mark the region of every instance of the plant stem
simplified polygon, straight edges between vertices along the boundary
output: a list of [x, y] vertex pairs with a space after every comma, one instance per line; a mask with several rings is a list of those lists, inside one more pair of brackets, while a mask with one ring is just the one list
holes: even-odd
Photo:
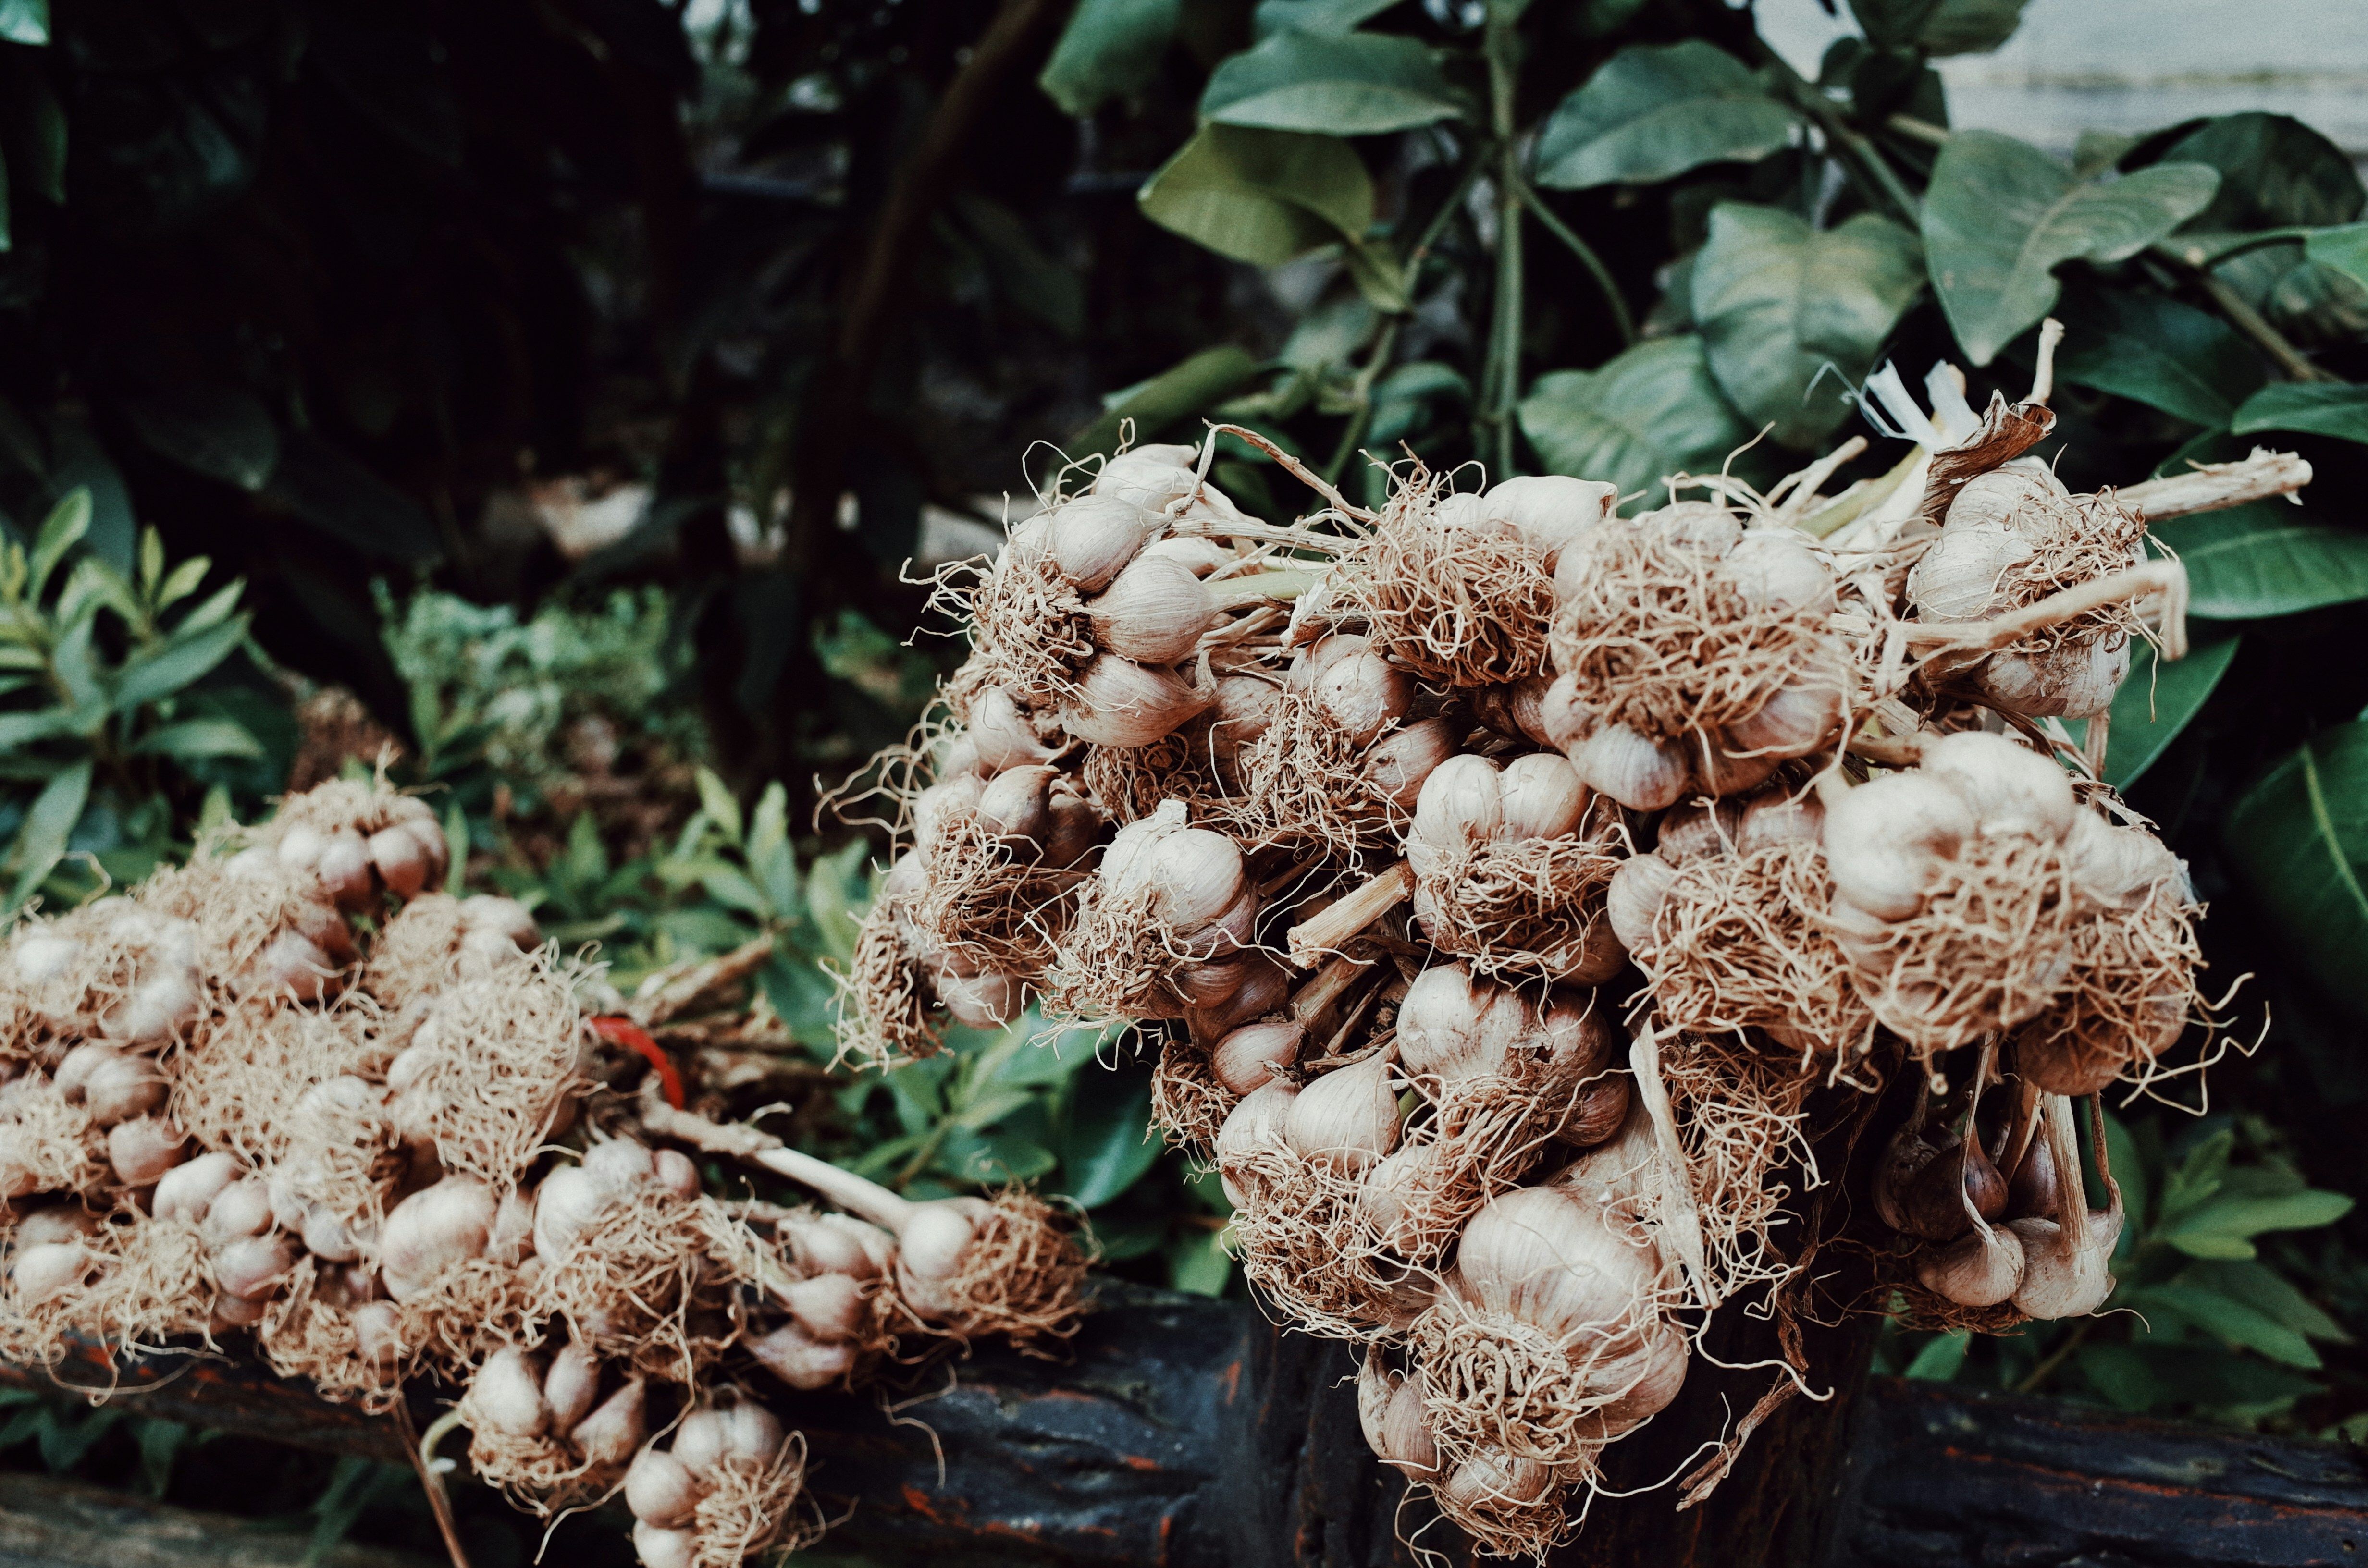
[[2088, 1317], [2076, 1324], [2061, 1344], [2039, 1362], [2028, 1375], [2016, 1385], [2013, 1392], [2026, 1394], [2035, 1392], [2066, 1361], [2084, 1341], [2095, 1319]]
[[1612, 315], [1623, 347], [1633, 346], [1637, 339], [1634, 318], [1610, 270], [1597, 253], [1574, 231], [1554, 215], [1535, 187], [1523, 178], [1519, 188], [1524, 202], [1543, 228], [1574, 253], [1596, 281]]
[[2311, 363], [2282, 333], [2207, 267], [2192, 263], [2177, 246], [2163, 242], [2152, 247], [2152, 253], [2187, 270], [2210, 300], [2237, 330], [2254, 340], [2288, 376], [2298, 381], [2333, 381], [2340, 379]]
[[1764, 51], [1767, 61], [1778, 73], [1794, 102], [1876, 187], [1911, 229], [1920, 227], [1920, 203], [1871, 142], [1848, 124], [1833, 103], [1771, 51]]
[[1512, 11], [1506, 0], [1490, 0], [1486, 19], [1485, 50], [1488, 70], [1492, 130], [1497, 164], [1498, 224], [1496, 288], [1483, 397], [1483, 422], [1489, 426], [1494, 456], [1492, 478], [1499, 482], [1512, 475], [1514, 455], [1513, 410], [1519, 395], [1523, 279], [1520, 152], [1515, 122], [1516, 60]]
[[1953, 134], [1948, 128], [1905, 114], [1893, 114], [1885, 119], [1885, 127], [1896, 133], [1935, 147], [1944, 146]]

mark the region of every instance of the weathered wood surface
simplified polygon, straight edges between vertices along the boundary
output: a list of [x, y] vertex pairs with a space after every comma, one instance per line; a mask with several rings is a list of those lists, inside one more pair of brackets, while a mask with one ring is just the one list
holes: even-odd
[[[271, 1530], [235, 1517], [177, 1508], [122, 1491], [46, 1477], [0, 1472], [0, 1568], [301, 1568], [308, 1562], [310, 1538], [304, 1531]], [[347, 1541], [312, 1560], [317, 1568], [438, 1568], [434, 1559]]]
[[[1372, 1465], [1358, 1433], [1346, 1348], [1281, 1334], [1241, 1307], [1113, 1288], [1064, 1360], [1045, 1363], [995, 1350], [937, 1369], [894, 1416], [871, 1398], [785, 1396], [778, 1408], [809, 1435], [816, 1487], [841, 1523], [832, 1545], [882, 1562], [1007, 1568], [1410, 1568], [1416, 1559], [1397, 1537], [1425, 1522], [1396, 1478]], [[2053, 1565], [2265, 1568], [2360, 1562], [2368, 1551], [2368, 1467], [2351, 1450], [2123, 1417], [2039, 1401], [1974, 1396], [1939, 1386], [1873, 1378], [1853, 1402], [1795, 1402], [1759, 1433], [1734, 1477], [1705, 1506], [1678, 1515], [1671, 1492], [1597, 1503], [1586, 1532], [1557, 1562], [1861, 1568]], [[171, 1358], [126, 1369], [120, 1381], [143, 1412], [341, 1451], [399, 1457], [393, 1430], [241, 1367]], [[1656, 1424], [1621, 1461], [1615, 1482], [1657, 1479], [1682, 1465], [1681, 1440], [1748, 1406], [1766, 1373], [1701, 1379], [1679, 1421]], [[1442, 1526], [1420, 1537], [1457, 1563], [1469, 1556]], [[85, 1389], [102, 1381], [90, 1363], [71, 1362], [64, 1375]]]

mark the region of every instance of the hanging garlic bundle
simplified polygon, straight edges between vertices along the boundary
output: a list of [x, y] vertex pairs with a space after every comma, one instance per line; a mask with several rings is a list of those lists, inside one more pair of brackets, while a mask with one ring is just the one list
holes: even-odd
[[1185, 802], [1170, 800], [1152, 815], [1121, 828], [1104, 852], [1098, 872], [1081, 892], [1078, 917], [1062, 942], [1043, 980], [1049, 1009], [1076, 1017], [1178, 1017], [1188, 1009], [1217, 1006], [1235, 995], [1261, 966], [1254, 942], [1260, 901], [1240, 847], [1224, 833], [1189, 825]]
[[1324, 636], [1294, 659], [1270, 721], [1237, 758], [1244, 782], [1236, 828], [1249, 842], [1316, 847], [1350, 863], [1389, 844], [1410, 818], [1425, 779], [1457, 749], [1460, 733], [1449, 718], [1432, 711], [1409, 672], [1392, 662], [1370, 636], [1341, 632]]
[[1621, 821], [1616, 807], [1592, 794], [1565, 758], [1551, 752], [1519, 756], [1503, 765], [1475, 754], [1452, 756], [1425, 779], [1406, 840], [1407, 862], [1416, 876], [1412, 907], [1426, 937], [1442, 951], [1467, 957], [1479, 972], [1522, 971], [1584, 984], [1600, 983], [1616, 974], [1626, 955], [1604, 908], [1604, 892], [1621, 861], [1613, 838]]
[[1545, 629], [1554, 607], [1553, 572], [1565, 547], [1613, 515], [1618, 491], [1610, 484], [1557, 476], [1511, 478], [1478, 494], [1443, 494], [1440, 480], [1417, 464], [1399, 480], [1368, 532], [1337, 560], [1330, 575], [1330, 614], [1338, 620], [1359, 619], [1387, 657], [1424, 680], [1459, 687], [1489, 687], [1533, 676], [1546, 664]]
[[1764, 780], [1781, 762], [1830, 744], [1849, 705], [1852, 683], [1850, 651], [1828, 625], [1837, 602], [1832, 573], [1804, 535], [1785, 526], [1746, 528], [1724, 507], [1685, 501], [1631, 520], [1614, 520], [1584, 534], [1560, 556], [1551, 648], [1556, 676], [1543, 699], [1540, 722], [1591, 789], [1635, 810], [1658, 810], [1694, 791], [1716, 796], [1744, 790]]
[[805, 1451], [803, 1436], [788, 1433], [771, 1413], [751, 1400], [735, 1399], [694, 1409], [680, 1420], [666, 1449], [646, 1446], [634, 1458], [625, 1476], [624, 1497], [636, 1520], [632, 1539], [644, 1568], [736, 1568], [750, 1557], [795, 1551], [823, 1533], [818, 1513], [803, 1494]]
[[513, 1345], [489, 1354], [472, 1380], [456, 1410], [472, 1435], [468, 1459], [481, 1479], [503, 1491], [515, 1504], [545, 1517], [598, 1496], [622, 1478], [645, 1437], [647, 1381], [629, 1373], [603, 1397], [604, 1364], [597, 1354], [578, 1340], [567, 1339], [545, 1359]]
[[1672, 808], [1658, 824], [1654, 852], [1623, 861], [1611, 882], [1607, 903], [1611, 926], [1648, 978], [1655, 1013], [1668, 1028], [1704, 1034], [1757, 1029], [1794, 1051], [1846, 1062], [1873, 1049], [1873, 1016], [1850, 982], [1850, 962], [1823, 922], [1833, 897], [1819, 843], [1824, 810], [1814, 793], [1799, 798], [1780, 787], [1748, 797]]
[[2081, 1082], [2151, 1058], [2176, 1038], [2195, 1005], [2192, 900], [2180, 865], [2143, 830], [2115, 827], [2077, 803], [2066, 774], [2052, 761], [2000, 736], [1964, 731], [1922, 742], [1918, 765], [1848, 789], [1828, 773], [1822, 843], [1836, 892], [1828, 918], [1873, 1014], [1921, 1057], [2031, 1022], [2061, 1002], [2034, 1036], [2033, 1071]]

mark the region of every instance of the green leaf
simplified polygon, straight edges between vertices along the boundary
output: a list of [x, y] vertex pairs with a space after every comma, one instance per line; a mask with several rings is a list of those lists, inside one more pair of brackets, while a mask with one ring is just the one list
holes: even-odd
[[1204, 125], [1140, 190], [1137, 202], [1150, 220], [1228, 257], [1262, 266], [1278, 265], [1337, 241], [1360, 243], [1374, 218], [1374, 189], [1363, 165], [1349, 143], [1330, 137], [1227, 125]]
[[736, 796], [711, 768], [701, 766], [696, 771], [695, 778], [702, 811], [736, 848], [741, 843], [744, 834], [742, 814]]
[[2254, 1255], [2248, 1238], [2269, 1232], [2315, 1229], [2334, 1223], [2351, 1210], [2355, 1201], [2344, 1194], [2309, 1189], [2280, 1196], [2259, 1198], [2220, 1196], [2182, 1218], [2162, 1237], [2179, 1250], [2204, 1258], [2248, 1258]]
[[1123, 426], [1132, 421], [1135, 442], [1155, 439], [1170, 426], [1212, 409], [1257, 378], [1261, 362], [1238, 345], [1225, 344], [1201, 352], [1133, 389], [1066, 445], [1071, 454], [1109, 453], [1117, 448]]
[[1232, 1270], [1232, 1259], [1224, 1245], [1224, 1233], [1196, 1230], [1168, 1248], [1169, 1287], [1178, 1292], [1212, 1297], [1223, 1296]]
[[1987, 52], [2002, 45], [2018, 28], [2027, 0], [1941, 0], [1921, 28], [1917, 41], [1927, 55], [1939, 56]]
[[1787, 145], [1796, 120], [1791, 109], [1772, 97], [1741, 62], [1705, 41], [1691, 40], [1668, 46], [1635, 45], [1623, 49], [1556, 108], [1542, 133], [1536, 158], [1537, 183], [1560, 188], [1584, 188], [1609, 183], [1651, 184], [1710, 163], [1757, 160]]
[[2161, 293], [2115, 290], [2088, 291], [2074, 297], [2064, 312], [2068, 330], [2055, 364], [2061, 380], [2131, 399], [2208, 428], [2226, 427], [2241, 401], [2260, 388], [2267, 376], [2256, 353], [2221, 318]]
[[0, 40], [12, 43], [38, 46], [50, 42], [50, 11], [48, 0], [0, 0]]
[[192, 471], [251, 492], [262, 490], [278, 464], [279, 447], [277, 426], [261, 401], [237, 388], [183, 385], [124, 400], [123, 412], [130, 425], [154, 450]]
[[181, 690], [208, 674], [241, 644], [247, 635], [248, 617], [242, 615], [191, 633], [177, 632], [154, 653], [136, 657], [126, 665], [114, 693], [113, 703], [118, 711], [130, 711]]
[[457, 898], [465, 893], [472, 835], [465, 810], [457, 799], [449, 803], [444, 818], [443, 827], [448, 847], [448, 869], [444, 892]]
[[53, 1409], [51, 1421], [40, 1429], [39, 1446], [44, 1464], [54, 1473], [64, 1473], [78, 1464], [98, 1440], [128, 1416], [129, 1412], [117, 1406], [74, 1414]]
[[1923, 207], [1923, 236], [1931, 278], [1956, 337], [1974, 365], [1987, 365], [2008, 343], [2045, 316], [2059, 296], [2053, 268], [2066, 260], [2119, 261], [2133, 256], [2207, 206], [2219, 182], [2216, 171], [2198, 164], [2162, 164], [2106, 182], [2077, 180], [2069, 167], [2033, 146], [1997, 132], [1974, 131], [1954, 133], [1937, 159]]
[[1539, 377], [1518, 409], [1522, 430], [1550, 472], [1616, 483], [1622, 494], [1653, 489], [1664, 476], [1679, 470], [1713, 469], [1750, 435], [1719, 392], [1700, 337], [1690, 335], [1642, 342], [1594, 371], [1556, 371]]
[[1904, 1370], [1904, 1377], [1910, 1380], [1946, 1381], [1955, 1377], [1965, 1360], [1972, 1338], [1970, 1331], [1960, 1329], [1941, 1334], [1921, 1346]]
[[73, 733], [76, 717], [69, 708], [55, 707], [29, 713], [0, 713], [0, 753], [6, 753], [40, 741]]
[[[1834, 229], [1816, 233], [1804, 219], [1777, 208], [1728, 202], [1713, 210], [1707, 239], [1691, 268], [1691, 304], [1713, 373], [1731, 402], [1754, 424], [1773, 424], [1776, 440], [1793, 447], [1810, 447], [1835, 430], [1855, 411], [1844, 394], [1870, 370], [1884, 340], [1923, 288], [1921, 259], [1916, 236], [1898, 224], [1873, 213], [1859, 213]], [[1832, 379], [1827, 396], [1813, 395], [1813, 385]]]
[[2251, 1349], [2283, 1365], [2316, 1369], [2323, 1363], [2305, 1336], [2252, 1306], [2198, 1285], [2173, 1282], [2131, 1290], [2125, 1303], [2143, 1313], [2151, 1306], [2167, 1307], [2230, 1346]]
[[94, 766], [87, 758], [61, 771], [50, 779], [28, 810], [13, 855], [20, 869], [6, 911], [11, 915], [22, 909], [63, 858], [74, 829], [78, 824], [88, 798]]
[[2315, 232], [2305, 242], [2305, 255], [2308, 260], [2336, 270], [2368, 289], [2368, 223], [2353, 223]]
[[29, 574], [26, 590], [28, 599], [39, 600], [52, 572], [69, 550], [87, 534], [94, 512], [89, 490], [78, 487], [66, 494], [51, 510], [39, 531], [29, 560]]
[[2246, 619], [2279, 616], [2368, 597], [2368, 533], [2312, 521], [2311, 511], [2282, 501], [2263, 501], [2219, 513], [2167, 520], [2150, 531], [2181, 558], [2189, 574], [2191, 613], [2217, 619]]
[[1463, 106], [1442, 74], [1430, 51], [1416, 40], [1400, 36], [1360, 33], [1324, 38], [1289, 29], [1221, 62], [1210, 78], [1199, 106], [1202, 118], [1218, 123], [1342, 136], [1377, 134], [1417, 128], [1460, 116]]
[[794, 851], [789, 841], [786, 812], [787, 801], [785, 787], [778, 780], [770, 782], [761, 797], [751, 822], [746, 855], [750, 873], [765, 892], [769, 918], [787, 919], [799, 913], [801, 889]]
[[[2151, 644], [2139, 641], [2134, 650], [2130, 673], [2114, 697], [2111, 715], [2104, 778], [2116, 790], [2124, 790], [2147, 770], [2202, 708], [2239, 651], [2240, 638], [2234, 631], [2200, 625], [2186, 658], [2161, 662]], [[2086, 721], [2069, 722], [2077, 737], [2086, 741]]]
[[2319, 435], [2358, 442], [2368, 442], [2368, 387], [2351, 383], [2286, 382], [2266, 386], [2246, 400], [2237, 411], [2230, 427], [2236, 435], [2274, 430]]
[[1390, 9], [1399, 0], [1262, 0], [1252, 16], [1254, 30], [1259, 40], [1287, 29], [1327, 38], [1346, 36], [1366, 21]]
[[1166, 1146], [1151, 1130], [1151, 1085], [1148, 1074], [1121, 1070], [1088, 1070], [1076, 1078], [1059, 1149], [1064, 1191], [1083, 1208], [1092, 1210], [1121, 1196], [1156, 1164]]
[[949, 1136], [941, 1146], [936, 1167], [961, 1181], [985, 1187], [1031, 1179], [1055, 1169], [1058, 1156], [1039, 1142], [1017, 1132], [975, 1133], [961, 1131]]
[[2222, 833], [2234, 869], [2284, 946], [2355, 1018], [2368, 1019], [2368, 968], [2360, 959], [2368, 949], [2368, 890], [2362, 890], [2362, 866], [2368, 864], [2368, 723], [2354, 722], [2323, 733], [2273, 767], [2231, 809]]
[[2294, 1284], [2267, 1265], [2256, 1261], [2197, 1262], [2182, 1271], [2179, 1280], [2201, 1285], [2226, 1297], [2248, 1303], [2283, 1324], [2309, 1338], [2341, 1344], [2352, 1343], [2351, 1337], [2329, 1313], [2305, 1296]]
[[165, 725], [142, 737], [131, 749], [135, 754], [164, 756], [184, 760], [211, 757], [259, 758], [265, 755], [263, 748], [243, 725], [227, 719], [191, 719]]
[[2180, 140], [2164, 153], [2164, 161], [2209, 165], [2223, 176], [2214, 199], [2193, 219], [2192, 228], [2204, 232], [2271, 229], [2291, 226], [2314, 227], [2349, 223], [2362, 215], [2363, 194], [2361, 179], [2349, 156], [2326, 136], [2289, 116], [2253, 111], [2220, 117]]
[[1181, 12], [1180, 0], [1080, 0], [1039, 78], [1039, 85], [1064, 113], [1080, 118], [1090, 116], [1111, 98], [1138, 98], [1155, 85], [1162, 56], [1175, 39]]

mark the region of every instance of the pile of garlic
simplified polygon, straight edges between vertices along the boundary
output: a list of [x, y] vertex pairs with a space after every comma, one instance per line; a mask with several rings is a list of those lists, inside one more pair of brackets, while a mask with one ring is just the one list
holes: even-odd
[[[345, 780], [294, 798], [263, 828], [204, 845], [191, 863], [56, 918], [28, 918], [0, 949], [1, 1356], [51, 1367], [92, 1343], [107, 1357], [165, 1348], [250, 1351], [276, 1370], [379, 1412], [426, 1388], [461, 1391], [450, 1423], [468, 1426], [472, 1466], [522, 1505], [548, 1514], [628, 1491], [645, 1562], [727, 1568], [819, 1534], [802, 1443], [738, 1388], [769, 1374], [795, 1390], [854, 1383], [882, 1363], [989, 1335], [1058, 1337], [1075, 1326], [1084, 1263], [1067, 1226], [1025, 1193], [916, 1205], [815, 1161], [789, 1173], [858, 1211], [896, 1210], [886, 1228], [843, 1213], [726, 1205], [708, 1194], [688, 1146], [734, 1152], [757, 1134], [606, 1094], [586, 1000], [615, 1000], [598, 970], [562, 964], [516, 902], [432, 892], [449, 869], [442, 832], [417, 801]], [[670, 1465], [690, 1478], [655, 1505], [646, 1477]]]
[[[2045, 357], [2032, 397], [1975, 415], [1951, 367], [1936, 368], [1930, 419], [1885, 371], [1882, 406], [1914, 408], [1915, 459], [1829, 501], [1816, 493], [1863, 440], [1761, 494], [1726, 475], [1669, 482], [1712, 494], [1621, 517], [1609, 485], [1543, 477], [1462, 494], [1409, 462], [1380, 511], [1359, 508], [1260, 436], [1231, 427], [1327, 503], [1291, 522], [1249, 519], [1203, 483], [1207, 450], [1149, 448], [1017, 532], [975, 594], [940, 601], [967, 619], [974, 650], [901, 792], [922, 841], [892, 873], [866, 938], [892, 938], [946, 800], [985, 798], [971, 775], [1029, 767], [1029, 797], [1077, 801], [1067, 825], [1032, 818], [1021, 847], [1075, 879], [1038, 904], [1042, 953], [997, 955], [995, 1008], [956, 1017], [1128, 1028], [1156, 1048], [1153, 1112], [1168, 1138], [1216, 1169], [1234, 1210], [1230, 1247], [1268, 1307], [1304, 1329], [1365, 1346], [1360, 1403], [1371, 1443], [1487, 1551], [1535, 1558], [1565, 1536], [1612, 1443], [1671, 1406], [1713, 1312], [1806, 1312], [1812, 1255], [1837, 1240], [1874, 1261], [1868, 1301], [1905, 1291], [1915, 1320], [1991, 1327], [2099, 1306], [2119, 1217], [2081, 1201], [2071, 1098], [2155, 1074], [2202, 1008], [2193, 897], [2176, 857], [2097, 779], [2103, 720], [2082, 750], [2055, 719], [2103, 712], [2137, 635], [2181, 652], [2177, 563], [2146, 557], [2145, 503], [2184, 512], [2293, 491], [2308, 470], [2279, 454], [2114, 496], [2071, 497], [2022, 455], [2050, 426]], [[1085, 605], [1156, 551], [1213, 540], [1205, 587], [1245, 581], [1224, 612], [1176, 616], [1140, 723], [1076, 722], [1081, 677], [1053, 700], [1015, 676], [1010, 581], [1076, 608], [1070, 669], [1129, 655]], [[1913, 1100], [1877, 1203], [1832, 1199], [1844, 1147]], [[1968, 1176], [1987, 1141], [2014, 1160], [1994, 1202]], [[1688, 1494], [1696, 1502], [1734, 1460], [1732, 1442]], [[1952, 1142], [1923, 1134], [1933, 1114], [1961, 1126]], [[1769, 1397], [1812, 1384], [1796, 1365]]]

